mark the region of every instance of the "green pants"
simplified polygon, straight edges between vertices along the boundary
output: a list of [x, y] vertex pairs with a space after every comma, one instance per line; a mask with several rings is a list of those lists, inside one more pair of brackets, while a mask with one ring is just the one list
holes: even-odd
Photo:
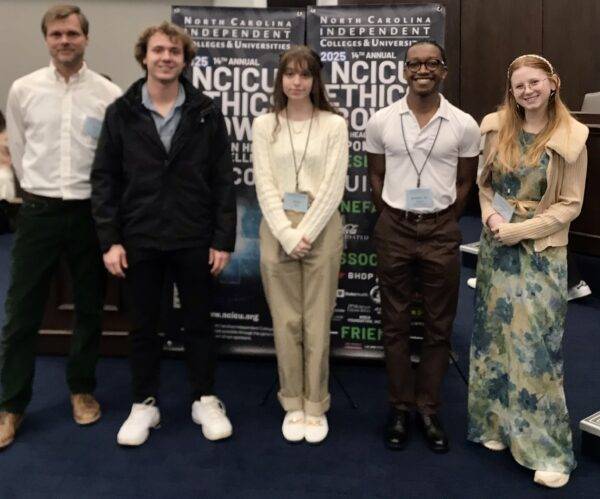
[[100, 251], [92, 217], [89, 201], [66, 201], [37, 197], [26, 199], [20, 211], [12, 254], [10, 283], [6, 301], [6, 319], [0, 342], [0, 410], [23, 414], [31, 398], [35, 361], [35, 343], [42, 319], [52, 277], [63, 254], [68, 264], [72, 279], [75, 313], [75, 321], [67, 369], [67, 380], [71, 393], [91, 393], [95, 387], [95, 373], [101, 328], [104, 287], [104, 273]]

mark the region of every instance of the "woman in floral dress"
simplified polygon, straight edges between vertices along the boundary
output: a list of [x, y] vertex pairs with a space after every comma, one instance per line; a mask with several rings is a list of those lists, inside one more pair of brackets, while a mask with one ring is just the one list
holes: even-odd
[[564, 486], [576, 465], [563, 386], [563, 369], [561, 345], [567, 306], [567, 276], [566, 247], [570, 222], [579, 215], [583, 199], [587, 161], [586, 141], [589, 129], [571, 117], [560, 97], [560, 80], [549, 61], [536, 54], [519, 56], [509, 65], [504, 103], [497, 112], [485, 117], [480, 128], [485, 137], [484, 166], [479, 182], [483, 226], [478, 264], [474, 328], [470, 354], [469, 413], [468, 439], [492, 450], [502, 450], [508, 447], [517, 463], [535, 471], [534, 481], [549, 487]]

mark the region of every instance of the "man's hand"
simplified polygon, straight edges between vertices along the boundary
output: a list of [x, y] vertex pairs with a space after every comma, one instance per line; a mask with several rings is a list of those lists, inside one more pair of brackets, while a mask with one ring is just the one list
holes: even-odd
[[311, 249], [312, 245], [306, 237], [307, 236], [302, 236], [301, 240], [290, 254], [290, 258], [291, 257], [295, 259], [300, 259], [305, 257]]
[[456, 189], [456, 199], [454, 209], [457, 221], [461, 217], [468, 203], [471, 191], [476, 182], [478, 163], [478, 156], [467, 158], [459, 158], [457, 166]]
[[126, 252], [123, 246], [119, 244], [114, 244], [103, 256], [104, 264], [109, 273], [121, 278], [125, 278], [125, 274], [124, 272], [128, 267]]
[[492, 232], [492, 233], [497, 234], [499, 229], [499, 226], [507, 222], [506, 221], [499, 213], [493, 213], [493, 214], [489, 216], [486, 223], [489, 228]]
[[380, 214], [383, 210], [385, 205], [382, 199], [382, 194], [386, 168], [386, 163], [385, 154], [381, 154], [367, 153], [368, 175], [372, 193], [372, 200]]
[[230, 253], [225, 251], [215, 250], [217, 249], [209, 248], [209, 256], [208, 263], [211, 267], [210, 273], [214, 276], [219, 275], [229, 262], [230, 258]]

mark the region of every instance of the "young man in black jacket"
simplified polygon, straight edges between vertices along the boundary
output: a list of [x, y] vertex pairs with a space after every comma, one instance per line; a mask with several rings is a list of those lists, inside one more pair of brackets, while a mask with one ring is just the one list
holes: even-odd
[[185, 333], [185, 354], [192, 390], [192, 417], [210, 441], [229, 437], [233, 431], [223, 405], [213, 392], [215, 349], [210, 320], [210, 277], [218, 275], [227, 264], [234, 248], [236, 227], [236, 209], [229, 141], [223, 116], [213, 102], [182, 77], [182, 72], [196, 54], [192, 41], [180, 28], [166, 22], [149, 28], [142, 33], [135, 47], [136, 58], [148, 75], [133, 84], [125, 95], [108, 108], [99, 141], [92, 173], [92, 207], [106, 267], [110, 273], [126, 280], [132, 308], [132, 346], [133, 406], [130, 414], [118, 433], [118, 443], [124, 445], [141, 445], [160, 421], [158, 406], [159, 367], [162, 343], [156, 332], [166, 267], [171, 265], [181, 300]]

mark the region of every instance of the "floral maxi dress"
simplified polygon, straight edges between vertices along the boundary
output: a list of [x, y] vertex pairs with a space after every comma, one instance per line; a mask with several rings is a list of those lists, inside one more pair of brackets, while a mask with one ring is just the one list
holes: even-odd
[[[561, 345], [567, 306], [567, 278], [566, 247], [550, 247], [540, 252], [534, 252], [533, 240], [525, 240], [513, 246], [506, 246], [495, 240], [489, 229], [484, 226], [478, 256], [474, 327], [470, 355], [470, 371], [468, 405], [468, 439], [474, 442], [499, 441], [507, 445], [516, 461], [529, 469], [570, 473], [576, 466], [572, 448], [572, 439], [563, 387], [563, 365]], [[518, 222], [533, 216], [536, 201], [540, 200], [546, 189], [546, 173], [549, 157], [545, 153], [535, 167], [522, 166], [509, 173], [503, 172], [495, 163], [492, 172], [492, 190], [518, 206], [510, 222]], [[522, 132], [520, 140], [523, 153], [535, 137]]]

